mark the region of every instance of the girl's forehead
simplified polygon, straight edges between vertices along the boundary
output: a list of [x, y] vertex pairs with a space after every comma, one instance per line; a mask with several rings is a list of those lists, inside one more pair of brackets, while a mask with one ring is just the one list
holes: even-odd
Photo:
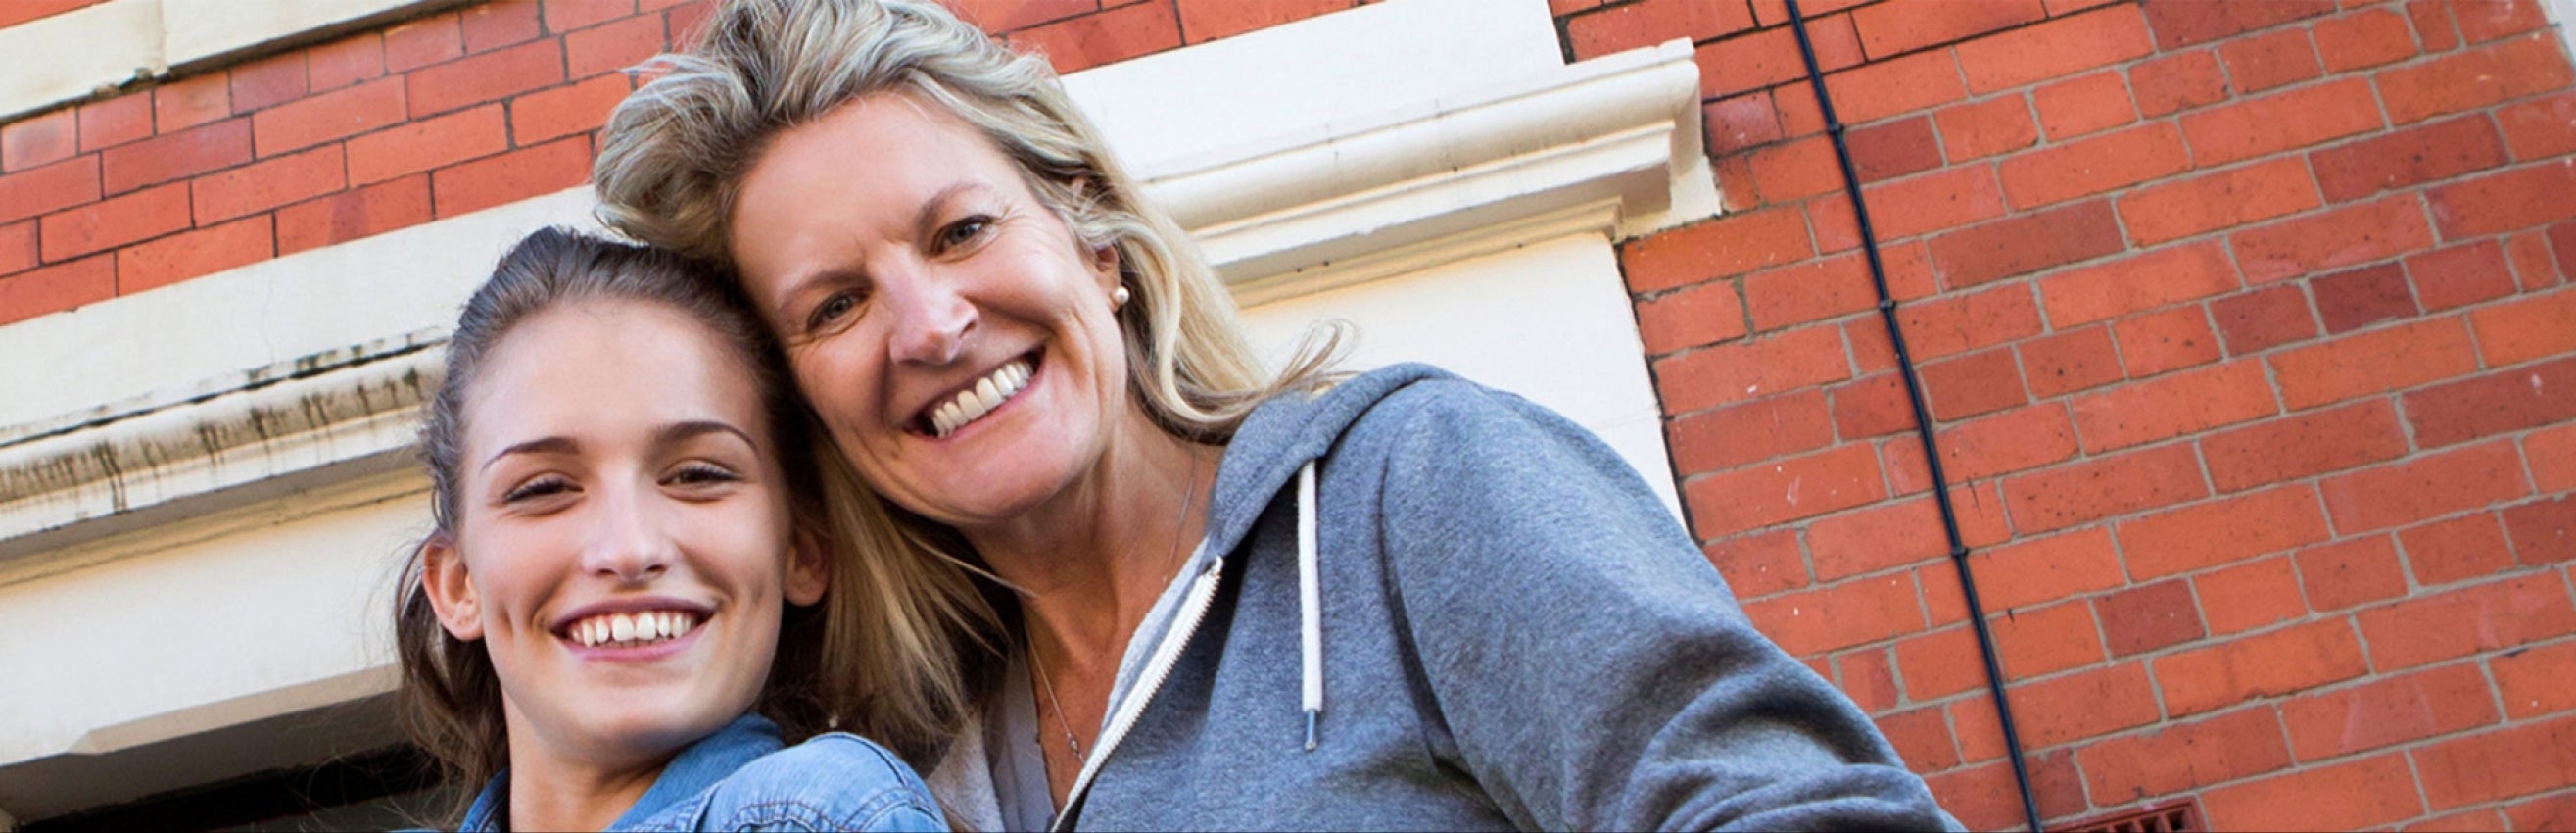
[[527, 440], [555, 437], [601, 443], [648, 440], [663, 426], [710, 421], [735, 426], [767, 449], [769, 425], [754, 357], [703, 319], [668, 304], [608, 298], [565, 301], [526, 317], [495, 343], [464, 390], [466, 467], [479, 467], [494, 450]]

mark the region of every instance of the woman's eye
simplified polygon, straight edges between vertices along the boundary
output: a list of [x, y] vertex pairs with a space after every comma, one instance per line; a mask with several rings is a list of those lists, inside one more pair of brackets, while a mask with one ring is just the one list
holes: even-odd
[[574, 486], [568, 481], [558, 477], [543, 477], [514, 487], [503, 495], [502, 502], [506, 504], [518, 504], [547, 497], [571, 492]]
[[972, 243], [988, 234], [994, 226], [994, 218], [984, 215], [975, 215], [964, 218], [941, 229], [938, 235], [937, 244], [938, 249], [943, 252]]

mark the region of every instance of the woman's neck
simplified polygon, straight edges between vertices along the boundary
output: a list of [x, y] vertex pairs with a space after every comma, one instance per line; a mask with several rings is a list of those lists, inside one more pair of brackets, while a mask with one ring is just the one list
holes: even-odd
[[604, 830], [635, 805], [654, 784], [673, 756], [666, 755], [629, 765], [607, 764], [581, 756], [567, 755], [522, 730], [526, 722], [513, 713], [507, 719], [511, 761], [508, 773], [508, 830]]
[[1062, 648], [1071, 660], [1115, 662], [1118, 651], [1181, 566], [1200, 537], [1221, 448], [1191, 444], [1164, 434], [1140, 413], [1130, 411], [1130, 420], [1090, 473], [1064, 496], [1009, 524], [965, 533], [998, 577], [1027, 593], [1021, 598], [1031, 639], [1046, 639]]

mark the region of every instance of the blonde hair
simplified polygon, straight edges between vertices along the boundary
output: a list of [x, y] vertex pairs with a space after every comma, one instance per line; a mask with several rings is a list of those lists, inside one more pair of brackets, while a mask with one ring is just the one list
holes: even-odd
[[[870, 95], [901, 94], [940, 107], [975, 129], [1012, 162], [1040, 201], [1059, 216], [1086, 250], [1113, 249], [1131, 298], [1118, 312], [1129, 368], [1130, 394], [1161, 431], [1200, 444], [1226, 444], [1255, 407], [1277, 393], [1322, 384], [1341, 343], [1337, 333], [1308, 343], [1283, 374], [1267, 373], [1244, 336], [1230, 295], [1177, 223], [1149, 202], [1040, 57], [1013, 53], [936, 4], [906, 0], [726, 0], [688, 51], [654, 59], [656, 76], [615, 109], [604, 131], [594, 173], [604, 222], [632, 236], [700, 258], [729, 259], [729, 221], [744, 177], [776, 136]], [[864, 647], [888, 649], [904, 658], [888, 677], [902, 684], [883, 703], [916, 714], [902, 723], [945, 722], [972, 700], [973, 655], [990, 650], [1008, 602], [988, 584], [976, 582], [977, 561], [955, 532], [884, 501], [845, 465], [826, 464], [831, 509], [845, 541], [882, 561], [879, 625], [846, 635]]]

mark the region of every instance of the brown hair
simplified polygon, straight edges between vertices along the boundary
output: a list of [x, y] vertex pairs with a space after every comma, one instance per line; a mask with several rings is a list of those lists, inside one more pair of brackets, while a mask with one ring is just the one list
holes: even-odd
[[[429, 404], [416, 452], [430, 475], [433, 530], [409, 558], [402, 573], [395, 613], [402, 711], [413, 740], [470, 791], [506, 767], [508, 753], [499, 682], [485, 647], [456, 639], [441, 626], [425, 590], [423, 554], [431, 541], [453, 542], [459, 531], [460, 469], [466, 406], [488, 357], [517, 326], [542, 311], [586, 300], [638, 301], [676, 309], [709, 330], [749, 374], [763, 402], [773, 454], [778, 457], [797, 533], [827, 540], [820, 479], [809, 455], [810, 419], [790, 390], [776, 346], [721, 274], [667, 252], [551, 227], [531, 234], [512, 248], [466, 304], [447, 346], [444, 377]], [[826, 654], [827, 630], [849, 618], [856, 593], [841, 590], [846, 558], [834, 558], [832, 587], [819, 605], [785, 609], [776, 657], [756, 708], [795, 740], [846, 721], [856, 662]]]

